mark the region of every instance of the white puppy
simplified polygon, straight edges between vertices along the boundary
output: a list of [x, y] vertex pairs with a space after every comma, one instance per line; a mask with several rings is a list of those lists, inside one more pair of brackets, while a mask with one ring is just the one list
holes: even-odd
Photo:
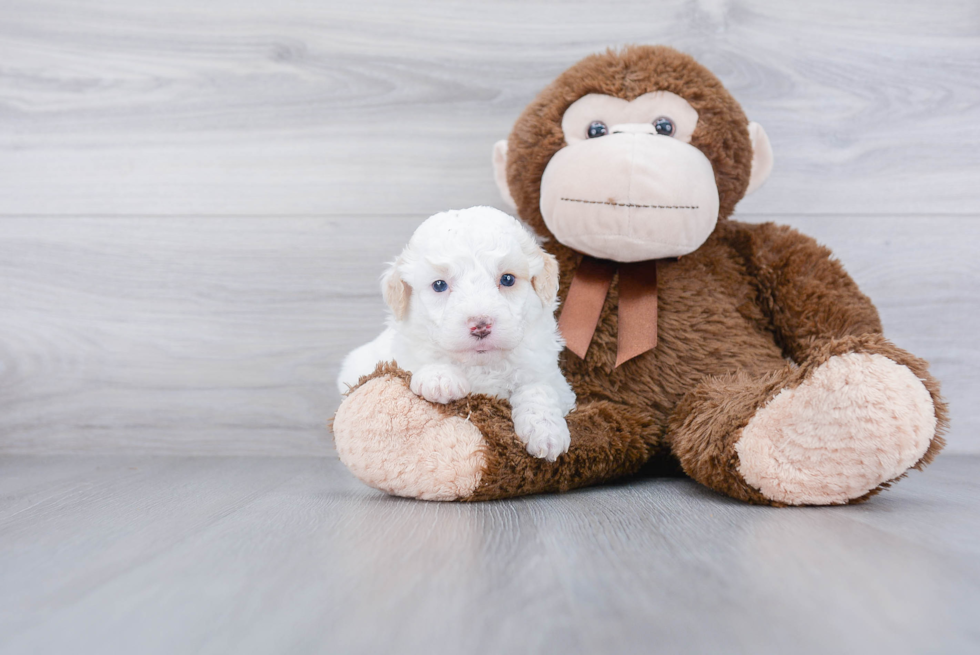
[[510, 400], [515, 431], [531, 455], [553, 461], [570, 447], [570, 436], [564, 417], [575, 405], [575, 395], [561, 373], [557, 360], [563, 345], [554, 317], [558, 280], [558, 266], [555, 258], [541, 249], [526, 228], [513, 217], [487, 206], [436, 214], [420, 225], [399, 257], [392, 263], [382, 278], [383, 295], [391, 311], [387, 330], [373, 341], [348, 354], [337, 382], [342, 393], [375, 368], [378, 362], [394, 360], [412, 374], [410, 389], [430, 402], [447, 403], [475, 392]]

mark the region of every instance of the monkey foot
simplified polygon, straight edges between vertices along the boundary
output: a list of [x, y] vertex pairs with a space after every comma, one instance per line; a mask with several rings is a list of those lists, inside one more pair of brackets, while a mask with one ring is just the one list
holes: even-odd
[[411, 392], [405, 379], [394, 375], [382, 375], [364, 382], [345, 399], [338, 410], [333, 423], [336, 447], [341, 461], [364, 483], [393, 495], [430, 500], [458, 500], [470, 496], [480, 483], [485, 463], [483, 438], [480, 430], [464, 418], [449, 415]]
[[772, 501], [794, 505], [842, 504], [865, 495], [883, 483], [898, 478], [922, 458], [936, 433], [937, 421], [933, 401], [925, 386], [911, 370], [879, 354], [850, 353], [832, 357], [820, 366], [799, 386], [782, 390], [757, 412], [745, 427], [735, 449], [739, 458], [739, 472], [746, 482]]
[[644, 423], [627, 408], [602, 401], [583, 404], [566, 418], [572, 436], [570, 449], [554, 462], [531, 456], [515, 433], [507, 401], [476, 395], [445, 405], [429, 403], [409, 390], [409, 374], [388, 363], [382, 364], [354, 388], [339, 408], [332, 423], [336, 447], [342, 462], [364, 483], [393, 495], [429, 500], [489, 500], [537, 493], [560, 492], [609, 480], [635, 472], [649, 456], [646, 444], [635, 432]]

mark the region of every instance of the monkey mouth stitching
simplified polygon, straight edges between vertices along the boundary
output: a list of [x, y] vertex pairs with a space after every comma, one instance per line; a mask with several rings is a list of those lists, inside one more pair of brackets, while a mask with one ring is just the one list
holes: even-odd
[[668, 205], [637, 204], [629, 203], [620, 203], [608, 201], [595, 201], [579, 199], [575, 199], [561, 196], [560, 200], [570, 202], [575, 202], [587, 204], [597, 204], [633, 208], [646, 208], [669, 209], [698, 209], [700, 206]]

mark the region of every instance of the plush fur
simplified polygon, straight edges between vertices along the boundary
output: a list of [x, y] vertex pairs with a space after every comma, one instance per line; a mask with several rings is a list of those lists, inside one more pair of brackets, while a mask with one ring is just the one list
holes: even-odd
[[416, 497], [427, 500], [450, 500], [471, 495], [478, 487], [485, 464], [482, 436], [474, 425], [461, 417], [446, 417], [440, 410], [440, 405], [418, 402], [419, 398], [408, 387], [409, 374], [389, 365], [380, 365], [374, 373], [378, 376], [366, 382], [360, 396], [363, 402], [343, 404], [338, 411], [334, 423], [338, 453], [345, 465], [366, 484], [394, 495]]
[[720, 198], [719, 218], [728, 218], [747, 189], [751, 175], [752, 152], [748, 128], [749, 121], [738, 104], [710, 72], [690, 57], [666, 47], [632, 47], [619, 52], [610, 52], [589, 56], [563, 73], [532, 101], [518, 119], [508, 140], [507, 169], [508, 186], [520, 217], [527, 222], [540, 234], [548, 234], [540, 213], [540, 180], [545, 168], [555, 153], [565, 145], [561, 123], [565, 110], [582, 96], [592, 93], [614, 96], [629, 100], [654, 91], [668, 91], [686, 99], [699, 115], [698, 124], [690, 143], [700, 149], [713, 164]]
[[[759, 410], [744, 428], [735, 448], [739, 461], [738, 472], [748, 485], [757, 489], [768, 498], [789, 504], [838, 504], [863, 495], [881, 484], [902, 474], [923, 456], [936, 429], [935, 408], [928, 392], [910, 370], [881, 355], [852, 352], [832, 358], [820, 366], [799, 386], [782, 389]], [[876, 462], [876, 466], [866, 466], [869, 461]]]
[[[658, 263], [659, 310], [657, 347], [616, 368], [618, 285], [614, 280], [585, 360], [565, 350], [560, 363], [578, 398], [578, 408], [567, 417], [572, 439], [570, 450], [553, 464], [528, 457], [514, 436], [507, 402], [473, 395], [440, 408], [446, 418], [465, 418], [483, 434], [483, 466], [478, 487], [458, 499], [479, 500], [576, 488], [628, 475], [656, 462], [675, 462], [693, 479], [733, 498], [760, 504], [836, 504], [863, 501], [905, 474], [907, 467], [922, 468], [942, 449], [947, 416], [937, 383], [923, 362], [884, 339], [877, 311], [830, 253], [812, 239], [784, 226], [727, 221], [750, 182], [753, 156], [747, 118], [718, 80], [690, 57], [664, 47], [632, 47], [587, 58], [558, 77], [524, 110], [509, 138], [506, 156], [508, 186], [521, 218], [536, 230], [560, 265], [559, 298], [564, 299], [582, 255], [556, 241], [544, 225], [539, 208], [541, 176], [551, 157], [564, 145], [560, 123], [566, 107], [586, 93], [601, 93], [628, 99], [662, 89], [684, 97], [700, 116], [691, 140], [712, 162], [720, 198], [719, 222], [703, 246], [679, 259]], [[344, 403], [356, 406], [368, 401], [355, 390]], [[798, 481], [808, 476], [819, 478], [807, 487]], [[845, 450], [864, 454], [840, 457]]]

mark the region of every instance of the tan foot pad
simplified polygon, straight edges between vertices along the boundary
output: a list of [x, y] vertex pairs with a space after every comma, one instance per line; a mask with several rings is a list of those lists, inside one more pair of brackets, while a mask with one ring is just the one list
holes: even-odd
[[740, 460], [739, 471], [745, 481], [772, 500], [793, 505], [841, 504], [864, 495], [881, 484], [899, 477], [923, 457], [936, 431], [935, 411], [929, 392], [912, 371], [881, 355], [852, 353], [831, 358], [798, 387], [781, 391], [749, 421], [735, 447]]
[[393, 495], [430, 500], [454, 500], [470, 496], [479, 484], [484, 466], [484, 441], [480, 430], [464, 418], [446, 415], [437, 407], [412, 393], [403, 379], [386, 376], [370, 380], [354, 391], [341, 405], [334, 419], [333, 428], [337, 450], [342, 462], [364, 483]]

